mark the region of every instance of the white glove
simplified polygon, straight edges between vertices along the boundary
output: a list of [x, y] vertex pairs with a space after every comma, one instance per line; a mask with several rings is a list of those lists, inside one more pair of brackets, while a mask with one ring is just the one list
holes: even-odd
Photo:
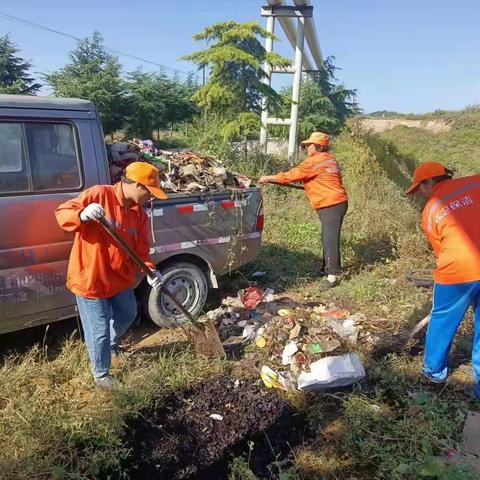
[[148, 276], [147, 277], [148, 284], [149, 284], [151, 288], [158, 290], [161, 286], [163, 282], [163, 278], [162, 274], [159, 271], [155, 270], [153, 272], [155, 276], [153, 279]]
[[96, 203], [92, 203], [87, 206], [80, 214], [80, 220], [83, 222], [100, 220], [100, 219], [105, 217], [105, 212], [102, 206]]

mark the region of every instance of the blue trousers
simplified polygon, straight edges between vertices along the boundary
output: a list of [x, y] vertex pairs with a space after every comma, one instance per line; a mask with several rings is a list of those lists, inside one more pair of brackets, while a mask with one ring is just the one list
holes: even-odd
[[424, 365], [423, 370], [426, 375], [438, 380], [446, 380], [448, 373], [448, 357], [455, 334], [467, 311], [470, 306], [474, 307], [475, 325], [472, 358], [473, 369], [476, 381], [476, 393], [480, 398], [480, 281], [455, 284], [442, 284], [436, 283], [434, 287], [433, 306], [426, 339]]
[[102, 299], [90, 299], [79, 296], [76, 297], [86, 345], [92, 365], [93, 374], [94, 378], [101, 378], [107, 376], [111, 363], [111, 354], [116, 348], [119, 337], [125, 333], [136, 317], [137, 311], [137, 305], [133, 290], [128, 289], [110, 298]]

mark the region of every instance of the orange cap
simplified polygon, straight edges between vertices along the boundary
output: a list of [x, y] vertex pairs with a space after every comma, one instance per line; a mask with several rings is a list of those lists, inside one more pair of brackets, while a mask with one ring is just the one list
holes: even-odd
[[125, 173], [125, 177], [144, 186], [150, 191], [152, 195], [158, 199], [164, 200], [168, 198], [165, 192], [160, 187], [159, 170], [154, 166], [146, 162], [133, 162], [126, 167]]
[[301, 142], [302, 145], [315, 144], [322, 146], [328, 146], [329, 144], [330, 139], [329, 135], [326, 134], [321, 132], [313, 132], [308, 139]]
[[448, 174], [447, 169], [441, 164], [437, 162], [425, 162], [417, 167], [414, 172], [413, 181], [406, 191], [406, 194], [414, 194], [420, 184], [420, 183], [428, 179]]

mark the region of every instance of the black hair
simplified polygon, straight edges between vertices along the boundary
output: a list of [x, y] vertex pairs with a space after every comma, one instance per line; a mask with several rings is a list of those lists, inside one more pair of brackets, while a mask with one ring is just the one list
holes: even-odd
[[437, 184], [445, 180], [451, 179], [453, 176], [454, 172], [451, 170], [447, 168], [445, 168], [446, 174], [444, 175], [433, 177], [430, 180], [435, 184]]

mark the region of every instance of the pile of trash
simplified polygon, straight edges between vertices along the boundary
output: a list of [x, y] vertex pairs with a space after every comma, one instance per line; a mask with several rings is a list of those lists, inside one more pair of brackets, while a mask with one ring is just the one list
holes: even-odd
[[109, 146], [108, 151], [109, 166], [112, 183], [120, 181], [126, 166], [132, 162], [141, 161], [149, 162], [158, 168], [161, 173], [161, 186], [168, 193], [184, 193], [205, 192], [213, 190], [219, 190], [245, 188], [249, 188], [253, 182], [248, 178], [240, 175], [235, 175], [228, 171], [219, 160], [209, 156], [200, 156], [190, 150], [174, 150], [170, 151], [157, 149], [151, 140], [141, 140], [136, 138], [130, 141], [118, 143]]
[[[220, 337], [226, 346], [253, 343], [265, 352], [269, 364], [263, 366], [260, 375], [265, 385], [270, 388], [277, 388], [285, 390], [319, 390], [349, 385], [365, 377], [365, 371], [359, 356], [351, 351], [358, 341], [360, 334], [364, 335], [363, 328], [366, 318], [363, 314], [341, 309], [332, 304], [328, 306], [320, 302], [312, 302], [300, 305], [288, 297], [275, 295], [273, 290], [250, 287], [238, 292], [237, 297], [226, 297], [220, 307], [207, 313], [217, 326]], [[371, 334], [365, 333], [366, 338]]]

